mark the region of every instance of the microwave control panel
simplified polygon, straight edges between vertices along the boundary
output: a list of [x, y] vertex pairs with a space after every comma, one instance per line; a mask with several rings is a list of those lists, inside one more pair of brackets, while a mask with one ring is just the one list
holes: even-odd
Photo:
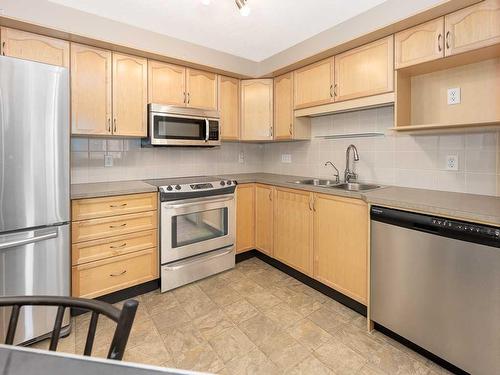
[[217, 121], [210, 120], [209, 123], [209, 136], [208, 140], [219, 140], [219, 122]]

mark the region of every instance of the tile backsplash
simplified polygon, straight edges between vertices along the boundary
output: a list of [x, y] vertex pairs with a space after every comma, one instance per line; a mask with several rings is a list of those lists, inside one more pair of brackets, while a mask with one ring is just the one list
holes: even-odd
[[[393, 126], [393, 106], [314, 118], [312, 122], [312, 141], [272, 143], [267, 144], [225, 143], [219, 148], [208, 149], [198, 148], [141, 148], [139, 139], [73, 138], [71, 146], [72, 156], [72, 183], [77, 183], [231, 173], [265, 172], [318, 177], [332, 177], [333, 171], [331, 166], [324, 167], [324, 163], [329, 160], [335, 164], [342, 175], [345, 168], [345, 152], [348, 144], [355, 144], [359, 152], [360, 160], [353, 165], [359, 179], [383, 184], [500, 196], [500, 136], [498, 132], [473, 133], [469, 134], [419, 135], [395, 134], [387, 129]], [[316, 138], [323, 135], [359, 133], [363, 132], [379, 132], [385, 135], [371, 138], [328, 139]], [[458, 171], [446, 171], [446, 155], [456, 155], [458, 159]], [[112, 155], [113, 167], [104, 167], [104, 155]], [[282, 155], [290, 155], [290, 160], [286, 160], [282, 163]], [[243, 160], [239, 160], [242, 153]]]
[[[265, 145], [264, 159], [262, 164], [264, 172], [332, 178], [334, 170], [331, 166], [323, 166], [330, 159], [339, 169], [342, 178], [345, 167], [346, 149], [352, 143], [358, 148], [360, 160], [354, 164], [354, 169], [361, 181], [376, 182], [382, 184], [491, 195], [500, 195], [500, 177], [499, 132], [470, 133], [434, 135], [421, 135], [395, 134], [387, 129], [393, 127], [393, 107], [380, 108], [320, 117], [312, 119], [312, 140], [308, 142], [291, 142]], [[362, 133], [368, 132], [384, 133], [385, 135], [371, 138], [327, 139], [315, 138], [324, 135]], [[449, 154], [458, 156], [458, 171], [446, 171], [446, 158]], [[281, 163], [281, 154], [291, 154], [291, 163]]]

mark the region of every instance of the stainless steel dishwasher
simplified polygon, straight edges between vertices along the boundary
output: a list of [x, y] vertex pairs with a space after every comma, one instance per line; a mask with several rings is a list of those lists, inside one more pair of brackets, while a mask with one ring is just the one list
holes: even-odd
[[371, 292], [370, 297], [371, 319], [375, 322], [465, 371], [475, 374], [498, 374], [500, 367], [500, 228], [373, 206], [371, 210]]

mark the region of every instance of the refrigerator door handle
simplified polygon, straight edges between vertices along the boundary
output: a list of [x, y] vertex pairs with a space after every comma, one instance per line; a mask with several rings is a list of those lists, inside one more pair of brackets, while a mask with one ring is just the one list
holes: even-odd
[[0, 250], [6, 249], [8, 248], [20, 246], [33, 243], [50, 239], [55, 238], [58, 236], [58, 232], [57, 228], [56, 228], [51, 231], [52, 232], [42, 234], [37, 236], [37, 235], [23, 239], [8, 242], [2, 243], [0, 243]]

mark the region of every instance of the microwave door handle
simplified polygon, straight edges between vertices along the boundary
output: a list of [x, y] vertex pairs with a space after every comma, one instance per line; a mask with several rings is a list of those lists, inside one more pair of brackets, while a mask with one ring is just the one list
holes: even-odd
[[205, 142], [208, 142], [209, 138], [209, 122], [208, 118], [205, 118], [206, 127]]

